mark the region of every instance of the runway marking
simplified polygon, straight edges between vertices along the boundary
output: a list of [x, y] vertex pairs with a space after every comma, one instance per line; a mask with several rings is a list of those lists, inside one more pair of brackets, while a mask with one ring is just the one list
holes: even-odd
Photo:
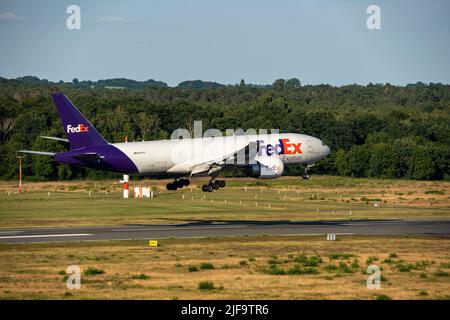
[[[276, 234], [279, 236], [323, 236], [327, 234], [328, 233], [288, 233], [284, 234]], [[345, 235], [355, 235], [355, 233], [332, 233], [336, 235], [336, 236], [340, 235], [342, 236]]]
[[195, 228], [191, 227], [182, 227], [162, 228], [146, 228], [138, 229], [140, 228], [130, 229], [113, 229], [110, 231], [115, 232], [127, 232], [134, 231], [132, 232], [145, 231], [166, 231], [187, 230], [194, 230], [221, 229], [233, 229], [246, 228], [249, 226], [219, 226], [215, 227], [199, 227]]
[[24, 231], [0, 231], [0, 234], [16, 234]]
[[[402, 222], [381, 222], [373, 223], [367, 222], [369, 223], [362, 223], [356, 222], [354, 223], [343, 223], [339, 225], [344, 226], [365, 226], [370, 225], [368, 226], [386, 225], [403, 225], [408, 223]], [[410, 223], [409, 225], [411, 225]]]
[[37, 238], [56, 237], [65, 237], [92, 236], [92, 234], [50, 234], [46, 235], [32, 235], [14, 236], [0, 236], [0, 239], [11, 239], [30, 238]]

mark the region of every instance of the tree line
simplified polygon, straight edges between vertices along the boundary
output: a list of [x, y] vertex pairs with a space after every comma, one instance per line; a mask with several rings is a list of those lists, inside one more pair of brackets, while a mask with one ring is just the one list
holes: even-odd
[[[112, 79], [96, 81], [53, 82], [35, 77], [24, 77], [15, 79], [0, 78], [0, 178], [11, 179], [18, 176], [16, 150], [27, 149], [46, 151], [64, 151], [68, 147], [63, 143], [42, 139], [40, 135], [65, 137], [50, 94], [59, 91], [64, 92], [109, 142], [122, 142], [127, 135], [129, 141], [148, 140], [169, 138], [172, 131], [178, 128], [191, 128], [194, 120], [203, 120], [203, 129], [216, 128], [224, 131], [229, 128], [277, 129], [281, 132], [293, 132], [304, 133], [321, 138], [333, 150], [329, 156], [319, 162], [312, 172], [360, 177], [421, 179], [428, 180], [450, 180], [450, 86], [437, 83], [419, 83], [397, 86], [387, 84], [349, 85], [337, 87], [328, 85], [302, 85], [299, 79], [278, 79], [271, 85], [246, 84], [244, 80], [234, 85], [223, 85], [215, 82], [185, 81], [176, 87], [169, 87], [164, 82], [152, 80], [140, 81], [125, 79]], [[31, 179], [42, 180], [111, 177], [111, 174], [55, 164], [47, 157], [27, 156], [23, 169], [25, 175]], [[300, 175], [303, 169], [298, 166], [288, 167], [286, 174]]]

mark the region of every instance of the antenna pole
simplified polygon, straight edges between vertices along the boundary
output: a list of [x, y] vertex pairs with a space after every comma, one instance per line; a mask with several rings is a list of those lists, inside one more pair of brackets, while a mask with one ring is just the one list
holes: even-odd
[[16, 157], [19, 161], [19, 190], [19, 194], [22, 194], [22, 160], [24, 157], [24, 155], [17, 154]]

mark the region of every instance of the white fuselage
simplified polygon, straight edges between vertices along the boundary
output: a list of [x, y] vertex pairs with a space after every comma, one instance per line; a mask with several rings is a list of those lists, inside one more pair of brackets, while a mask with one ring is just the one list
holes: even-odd
[[193, 167], [198, 164], [222, 158], [246, 147], [251, 142], [258, 143], [258, 157], [278, 157], [285, 165], [294, 164], [312, 164], [329, 154], [330, 150], [320, 139], [308, 135], [288, 133], [284, 134], [250, 135], [244, 135], [213, 137], [173, 140], [166, 140], [120, 143], [113, 144], [130, 158], [138, 169], [140, 175], [167, 174], [189, 174]]

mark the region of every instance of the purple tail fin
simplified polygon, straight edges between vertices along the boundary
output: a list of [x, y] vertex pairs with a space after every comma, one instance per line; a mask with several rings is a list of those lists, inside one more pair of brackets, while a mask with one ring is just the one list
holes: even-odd
[[53, 100], [60, 117], [63, 127], [64, 132], [69, 140], [71, 150], [87, 147], [107, 145], [108, 143], [98, 132], [95, 128], [81, 113], [63, 93], [52, 94]]

